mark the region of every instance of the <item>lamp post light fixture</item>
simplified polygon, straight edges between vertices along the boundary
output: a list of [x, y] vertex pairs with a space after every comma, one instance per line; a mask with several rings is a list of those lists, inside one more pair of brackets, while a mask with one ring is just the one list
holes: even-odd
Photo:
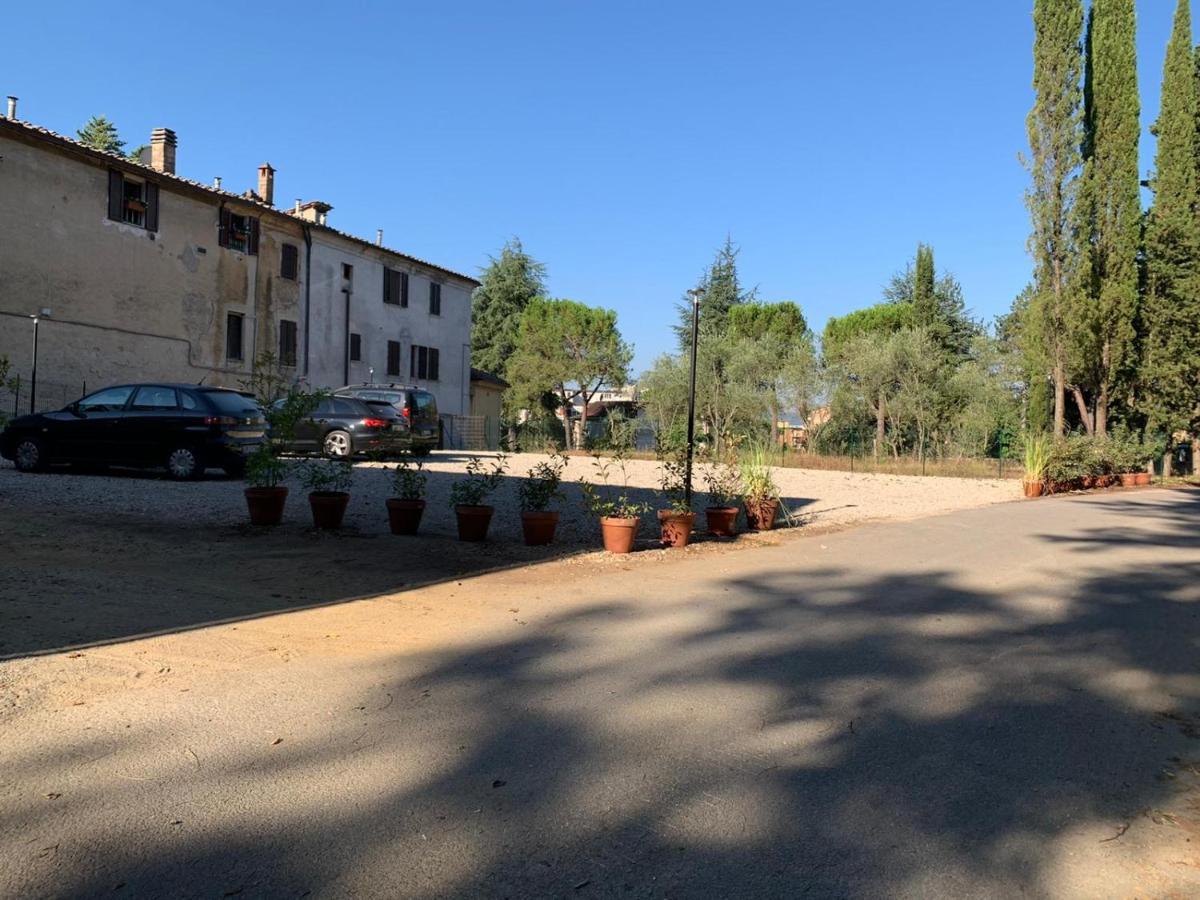
[[36, 395], [39, 328], [40, 320], [51, 316], [51, 309], [43, 308], [37, 313], [31, 315], [33, 326], [33, 343], [30, 388], [30, 414], [35, 413]]
[[688, 401], [687, 440], [685, 486], [685, 503], [691, 508], [693, 493], [693, 476], [695, 408], [698, 332], [700, 302], [705, 290], [701, 288], [694, 288], [688, 292], [692, 302], [692, 318], [690, 356], [690, 375]]

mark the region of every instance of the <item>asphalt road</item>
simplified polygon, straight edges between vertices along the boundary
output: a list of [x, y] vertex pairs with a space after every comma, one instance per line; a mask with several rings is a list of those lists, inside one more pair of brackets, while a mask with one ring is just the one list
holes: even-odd
[[1200, 492], [1151, 490], [1009, 504], [783, 542], [776, 546], [662, 564], [592, 568], [562, 562], [399, 594], [108, 646], [0, 663], [17, 699], [0, 715], [0, 897], [823, 897], [1200, 897]]

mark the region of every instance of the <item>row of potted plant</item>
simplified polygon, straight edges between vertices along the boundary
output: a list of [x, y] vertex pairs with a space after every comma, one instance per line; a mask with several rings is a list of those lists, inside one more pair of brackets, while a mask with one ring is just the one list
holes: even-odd
[[1148, 467], [1157, 452], [1156, 448], [1123, 431], [1118, 431], [1104, 439], [1075, 433], [1056, 443], [1044, 435], [1032, 435], [1026, 442], [1024, 450], [1024, 492], [1026, 497], [1036, 497], [1044, 494], [1112, 486], [1118, 484], [1125, 487], [1149, 484], [1152, 477]]

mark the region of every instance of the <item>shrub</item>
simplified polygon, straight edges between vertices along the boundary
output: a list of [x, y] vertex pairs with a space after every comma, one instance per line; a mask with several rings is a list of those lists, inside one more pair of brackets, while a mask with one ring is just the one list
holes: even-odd
[[311, 460], [304, 463], [299, 470], [300, 481], [307, 490], [314, 493], [326, 493], [331, 492], [344, 493], [350, 490], [353, 480], [353, 467], [350, 459], [340, 459], [336, 460]]
[[520, 509], [524, 512], [541, 512], [547, 509], [551, 501], [563, 497], [560, 488], [562, 475], [568, 463], [568, 457], [554, 449], [550, 455], [550, 459], [534, 465], [518, 489]]
[[[585, 478], [579, 481], [585, 505], [592, 515], [607, 518], [636, 518], [651, 508], [649, 504], [635, 501], [631, 498], [628, 480], [626, 451], [622, 450], [607, 459], [593, 453], [593, 467], [596, 473], [597, 483], [588, 482]], [[618, 472], [620, 476], [620, 485], [611, 484]]]
[[490, 466], [486, 466], [481, 458], [475, 457], [468, 462], [466, 468], [466, 475], [455, 482], [450, 488], [450, 506], [479, 506], [484, 505], [483, 501], [499, 487], [504, 472], [507, 468], [507, 456], [501, 453]]
[[729, 458], [720, 461], [712, 460], [705, 465], [704, 477], [709, 496], [709, 505], [713, 507], [732, 507], [741, 499], [744, 489], [741, 475], [735, 459]]
[[1041, 481], [1045, 476], [1052, 448], [1049, 437], [1044, 434], [1031, 434], [1026, 437], [1023, 450], [1023, 456], [1025, 475], [1025, 479], [1030, 482]]
[[1046, 477], [1051, 481], [1058, 484], [1070, 484], [1095, 473], [1095, 459], [1092, 439], [1086, 435], [1072, 434], [1053, 445], [1048, 455], [1046, 467]]
[[761, 503], [765, 501], [778, 498], [778, 490], [771, 471], [769, 454], [765, 448], [760, 445], [751, 448], [742, 458], [740, 464], [740, 477], [743, 487], [743, 498], [750, 503]]
[[405, 500], [418, 500], [423, 497], [426, 489], [427, 477], [423, 471], [423, 462], [414, 456], [411, 452], [406, 450], [400, 453], [397, 460], [397, 464], [392, 471], [392, 490], [395, 497]]

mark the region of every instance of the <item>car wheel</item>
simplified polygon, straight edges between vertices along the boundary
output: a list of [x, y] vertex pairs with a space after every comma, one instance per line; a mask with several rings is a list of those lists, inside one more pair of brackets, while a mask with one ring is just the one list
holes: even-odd
[[349, 457], [352, 448], [350, 436], [346, 431], [334, 430], [326, 435], [323, 446], [325, 455], [336, 458]]
[[170, 477], [175, 480], [189, 480], [196, 479], [202, 476], [204, 468], [196, 450], [189, 447], [178, 447], [168, 453], [166, 461], [166, 468]]
[[14, 449], [14, 463], [18, 471], [25, 472], [37, 472], [45, 469], [45, 454], [41, 443], [33, 438], [24, 438], [19, 441]]

